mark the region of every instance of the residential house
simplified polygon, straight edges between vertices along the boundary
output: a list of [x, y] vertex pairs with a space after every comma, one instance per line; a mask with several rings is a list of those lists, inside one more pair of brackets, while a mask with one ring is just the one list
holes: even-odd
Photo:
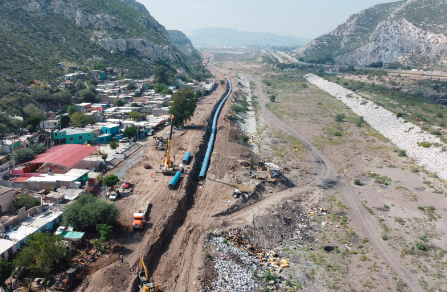
[[78, 112], [82, 112], [88, 110], [90, 107], [91, 109], [91, 103], [81, 103], [79, 104], [75, 104], [74, 106]]
[[35, 91], [42, 90], [47, 90], [51, 88], [47, 81], [34, 80], [34, 82], [31, 86], [31, 90]]
[[58, 127], [59, 121], [60, 120], [51, 119], [47, 119], [49, 120], [41, 121], [39, 124], [39, 128], [44, 129], [56, 129]]
[[75, 88], [75, 86], [74, 82], [70, 81], [65, 81], [59, 86], [62, 87], [69, 89]]
[[104, 71], [98, 70], [92, 70], [90, 71], [91, 73], [91, 77], [96, 80], [102, 80], [106, 79], [106, 73]]
[[87, 76], [87, 74], [82, 72], [77, 72], [75, 73], [66, 74], [65, 76], [65, 80], [68, 81], [76, 81], [78, 79], [85, 79]]
[[111, 135], [119, 134], [120, 130], [120, 126], [116, 124], [110, 124], [110, 125], [102, 127], [102, 133], [107, 134], [113, 134]]
[[70, 144], [95, 144], [95, 135], [91, 129], [76, 129], [66, 128], [61, 130], [57, 130], [53, 132], [53, 140], [55, 145]]

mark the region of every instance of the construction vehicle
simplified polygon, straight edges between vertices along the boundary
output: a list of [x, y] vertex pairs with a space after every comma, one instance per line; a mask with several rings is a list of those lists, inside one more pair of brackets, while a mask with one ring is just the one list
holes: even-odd
[[168, 144], [167, 145], [165, 157], [163, 161], [164, 165], [162, 171], [163, 174], [166, 175], [174, 175], [175, 173], [174, 164], [172, 160], [171, 159], [170, 153], [172, 144], [173, 124], [173, 121], [174, 117], [172, 114], [171, 118], [170, 131], [168, 132], [169, 134]]
[[159, 288], [157, 283], [153, 281], [150, 281], [149, 274], [149, 273], [146, 266], [145, 265], [142, 257], [140, 253], [140, 258], [141, 264], [143, 271], [139, 272], [140, 288], [140, 292], [157, 292]]
[[66, 271], [64, 275], [59, 278], [56, 282], [53, 287], [56, 291], [67, 291], [74, 287], [79, 281], [78, 274], [78, 270], [75, 266]]
[[134, 213], [134, 221], [132, 225], [133, 228], [136, 229], [143, 229], [144, 227], [144, 223], [146, 223], [145, 212], [141, 211]]

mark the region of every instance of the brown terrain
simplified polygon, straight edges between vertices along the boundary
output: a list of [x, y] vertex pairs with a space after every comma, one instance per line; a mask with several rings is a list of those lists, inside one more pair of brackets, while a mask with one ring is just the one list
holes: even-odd
[[[174, 131], [173, 152], [177, 162], [182, 159], [185, 152], [191, 151], [192, 159], [176, 190], [168, 190], [167, 186], [171, 178], [158, 173], [164, 152], [155, 150], [153, 139], [142, 140], [143, 147], [114, 171], [123, 180], [130, 180], [135, 187], [132, 195], [116, 201], [121, 215], [109, 252], [98, 259], [77, 291], [138, 291], [139, 253], [143, 256], [153, 279], [158, 283], [161, 291], [208, 291], [214, 281], [222, 277], [215, 268], [223, 257], [222, 244], [212, 239], [223, 233], [240, 234], [265, 252], [271, 250], [289, 261], [291, 267], [280, 270], [278, 283], [268, 283], [254, 273], [255, 288], [246, 291], [261, 291], [262, 287], [283, 291], [423, 291], [430, 287], [445, 288], [442, 278], [445, 262], [443, 251], [447, 227], [442, 219], [447, 212], [444, 195], [423, 183], [427, 180], [437, 181], [426, 174], [409, 170], [414, 166], [410, 158], [398, 157], [390, 143], [367, 125], [356, 127], [354, 114], [339, 102], [309, 83], [292, 94], [287, 90], [266, 86], [261, 80], [280, 75], [254, 62], [215, 60], [213, 55], [204, 55], [211, 58], [210, 67], [218, 71], [217, 79], [231, 78], [234, 92], [240, 92], [236, 74], [241, 72], [251, 83], [251, 88], [260, 104], [255, 108], [258, 124], [254, 147], [236, 143], [241, 134], [230, 108], [235, 97], [233, 93], [225, 104], [219, 117], [217, 135], [206, 179], [199, 182], [198, 175], [206, 148], [213, 108], [225, 92], [225, 87], [219, 86], [211, 95], [201, 99], [191, 121], [197, 127]], [[266, 176], [256, 168], [258, 161], [273, 162], [283, 168], [284, 175], [277, 179], [257, 179], [250, 175]], [[143, 231], [133, 231], [131, 227], [133, 212], [147, 208], [149, 222]], [[334, 117], [338, 113], [346, 113], [346, 121], [342, 124], [343, 138], [333, 137]], [[429, 257], [410, 247], [424, 238], [429, 242]], [[364, 173], [372, 172], [393, 178], [391, 185], [382, 183]], [[244, 199], [233, 199], [232, 194], [236, 187], [250, 195]], [[436, 206], [435, 217], [428, 220], [429, 212], [417, 207]], [[276, 103], [269, 102], [268, 94], [277, 94]], [[244, 266], [238, 256], [232, 255], [234, 262]], [[150, 163], [153, 169], [143, 169], [144, 162]], [[124, 263], [119, 262], [119, 254], [124, 254]], [[354, 179], [361, 179], [361, 185], [354, 185]], [[166, 136], [167, 128], [156, 134]], [[324, 251], [323, 246], [329, 246], [333, 252]], [[216, 291], [235, 291], [228, 288]], [[319, 213], [319, 208], [328, 209]]]

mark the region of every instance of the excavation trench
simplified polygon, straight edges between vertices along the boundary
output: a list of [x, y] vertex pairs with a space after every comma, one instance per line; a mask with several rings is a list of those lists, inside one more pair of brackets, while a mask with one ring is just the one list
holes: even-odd
[[[194, 157], [194, 162], [192, 167], [188, 173], [181, 180], [178, 193], [176, 193], [177, 201], [175, 207], [169, 213], [165, 213], [164, 217], [158, 222], [164, 222], [163, 225], [154, 225], [153, 235], [148, 248], [142, 251], [143, 258], [148, 267], [150, 275], [156, 270], [161, 258], [168, 248], [174, 236], [179, 228], [184, 224], [188, 211], [194, 207], [195, 196], [199, 183], [198, 179], [200, 170], [205, 156], [211, 133], [212, 121], [217, 109], [219, 105], [225, 97], [229, 90], [228, 85], [226, 90], [214, 107], [207, 121], [208, 122], [207, 129], [205, 133]], [[139, 285], [138, 272], [141, 270], [139, 261], [133, 264], [132, 272], [134, 273], [134, 279], [131, 284], [129, 291], [138, 292], [139, 290], [138, 283]]]

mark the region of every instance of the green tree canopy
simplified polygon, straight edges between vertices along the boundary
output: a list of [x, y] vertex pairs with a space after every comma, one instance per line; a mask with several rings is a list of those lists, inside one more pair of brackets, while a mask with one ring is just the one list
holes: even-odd
[[14, 155], [15, 163], [18, 164], [26, 162], [31, 160], [34, 159], [35, 155], [32, 149], [28, 148], [22, 148], [24, 149], [19, 149], [15, 151], [14, 150]]
[[131, 104], [131, 107], [139, 107], [139, 104], [134, 102], [134, 103]]
[[154, 90], [156, 93], [160, 93], [162, 91], [166, 88], [167, 88], [165, 84], [164, 83], [160, 83], [156, 85], [154, 89]]
[[1, 259], [0, 260], [0, 286], [4, 287], [4, 288], [6, 287], [5, 282], [10, 276], [12, 272], [12, 263], [7, 261], [7, 260], [3, 258]]
[[43, 90], [39, 90], [32, 92], [31, 96], [35, 101], [42, 102], [47, 102], [52, 100], [52, 97], [49, 91]]
[[94, 92], [93, 92], [89, 89], [85, 89], [78, 91], [78, 93], [76, 94], [76, 98], [81, 101], [86, 102], [94, 102], [98, 99], [97, 98]]
[[60, 123], [59, 121], [60, 125], [61, 130], [62, 129], [68, 127], [70, 123], [70, 119], [69, 115], [63, 115], [59, 117]]
[[22, 193], [15, 196], [13, 202], [14, 210], [16, 211], [24, 207], [28, 210], [33, 207], [36, 206], [40, 206], [41, 204], [40, 200], [27, 194]]
[[198, 98], [202, 97], [203, 95], [202, 91], [198, 90], [200, 91], [196, 91], [195, 93]]
[[27, 118], [33, 116], [37, 116], [41, 121], [46, 119], [46, 116], [43, 110], [42, 110], [35, 105], [33, 104], [27, 104], [27, 105], [23, 107], [23, 113], [25, 118]]
[[54, 102], [64, 104], [62, 105], [70, 104], [72, 100], [72, 97], [68, 90], [62, 90], [62, 91], [54, 93], [52, 96], [52, 98]]
[[26, 240], [28, 246], [19, 252], [13, 262], [14, 268], [23, 268], [31, 272], [40, 277], [45, 277], [50, 276], [56, 265], [70, 260], [71, 255], [67, 247], [63, 242], [63, 238], [50, 233], [37, 232], [32, 235], [29, 235]]
[[134, 126], [130, 126], [132, 127], [128, 127], [124, 130], [124, 134], [129, 137], [134, 137], [137, 133], [138, 128]]
[[100, 234], [101, 235], [100, 240], [104, 242], [108, 241], [110, 239], [112, 232], [113, 228], [114, 227], [106, 224], [98, 224], [96, 227], [97, 230]]
[[159, 93], [163, 95], [172, 95], [173, 93], [173, 91], [167, 87], [164, 87], [166, 88], [162, 88], [164, 89], [159, 92]]
[[118, 100], [115, 101], [115, 106], [118, 107], [124, 106], [124, 102], [123, 101], [118, 99]]
[[225, 81], [223, 80], [218, 81], [221, 83], [219, 84], [223, 86], [225, 83]]
[[99, 224], [113, 224], [118, 216], [118, 210], [115, 204], [104, 201], [90, 195], [82, 195], [73, 203], [66, 208], [64, 215], [66, 225], [72, 226], [76, 229], [81, 230], [86, 230], [95, 228]]
[[116, 175], [110, 174], [112, 175], [107, 175], [104, 179], [103, 184], [104, 182], [104, 185], [110, 188], [111, 188], [116, 185], [119, 181], [119, 179]]
[[71, 105], [67, 107], [67, 112], [69, 117], [70, 116], [78, 111], [76, 109], [74, 106]]
[[38, 125], [39, 127], [40, 119], [38, 116], [33, 115], [31, 116], [27, 118], [26, 117], [26, 121], [27, 125], [31, 125], [36, 128]]
[[174, 125], [178, 126], [182, 125], [192, 117], [196, 108], [198, 99], [193, 90], [186, 88], [182, 88], [172, 95], [172, 104], [170, 109], [170, 113], [174, 116]]
[[117, 149], [119, 145], [120, 144], [116, 141], [111, 141], [109, 144], [110, 148], [113, 150]]
[[83, 112], [77, 112], [73, 114], [72, 114], [70, 118], [71, 124], [75, 127], [84, 127], [89, 124], [93, 124], [94, 122], [95, 121], [93, 117], [87, 115]]
[[96, 63], [95, 61], [92, 65], [92, 70], [100, 70], [106, 72], [106, 67], [102, 62], [98, 61]]
[[30, 145], [30, 149], [35, 153], [33, 154], [38, 155], [44, 153], [47, 149], [46, 147], [41, 144], [37, 143]]
[[140, 118], [140, 113], [136, 111], [131, 111], [130, 114], [131, 119], [134, 120], [138, 120], [139, 116]]

